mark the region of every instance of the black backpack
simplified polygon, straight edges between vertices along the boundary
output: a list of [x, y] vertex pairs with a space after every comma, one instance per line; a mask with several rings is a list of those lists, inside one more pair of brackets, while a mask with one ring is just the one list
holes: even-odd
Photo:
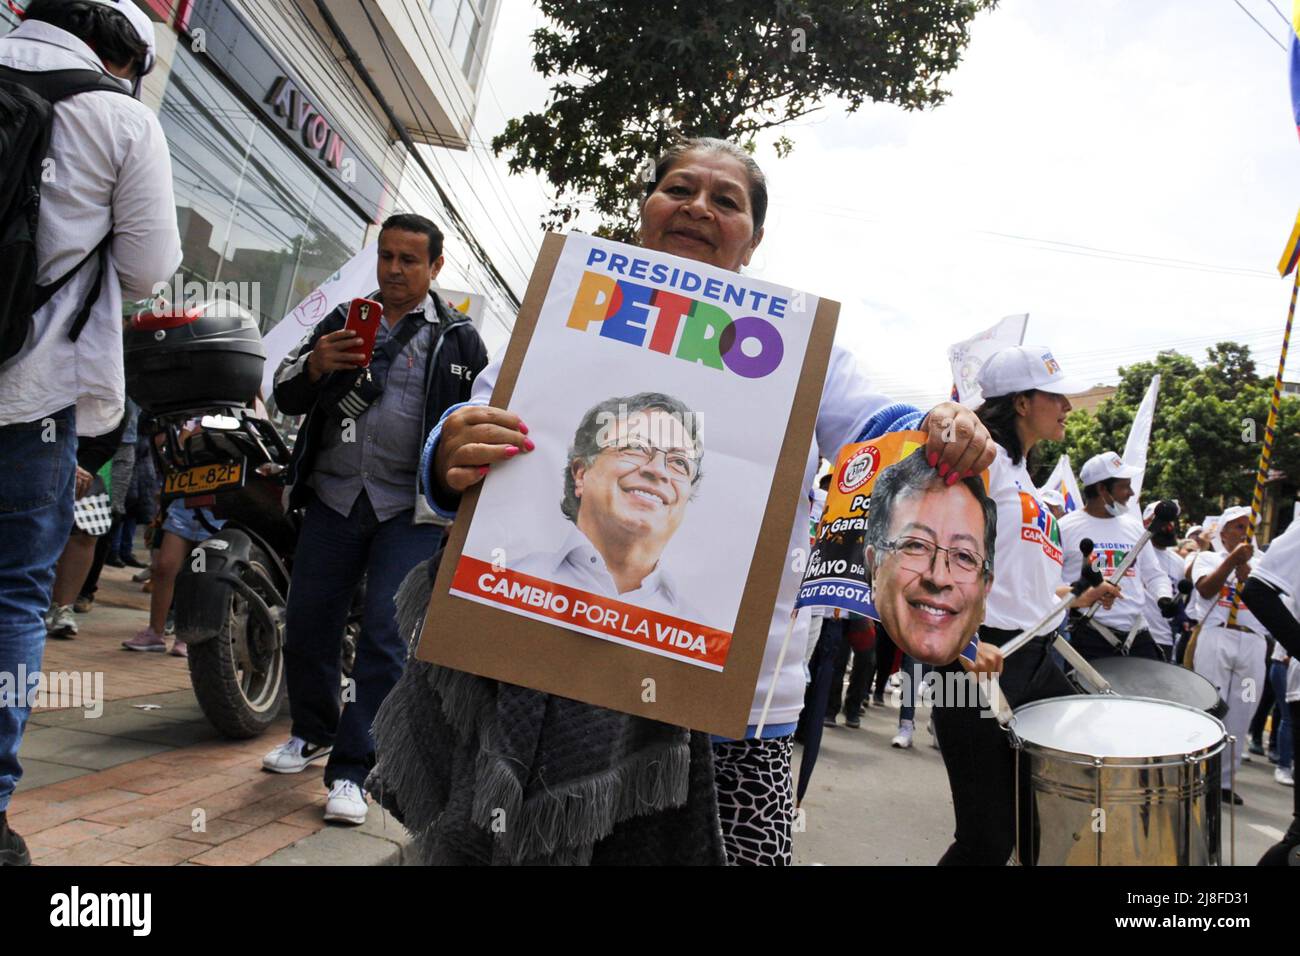
[[[112, 230], [73, 269], [46, 286], [37, 284], [36, 239], [43, 168], [49, 147], [55, 102], [77, 93], [102, 89], [130, 95], [112, 76], [90, 69], [26, 71], [0, 66], [0, 269], [0, 364], [8, 360], [23, 347], [32, 326], [33, 315], [92, 258], [98, 259], [101, 276]], [[77, 340], [99, 295], [100, 280], [94, 282], [69, 331], [69, 339]]]

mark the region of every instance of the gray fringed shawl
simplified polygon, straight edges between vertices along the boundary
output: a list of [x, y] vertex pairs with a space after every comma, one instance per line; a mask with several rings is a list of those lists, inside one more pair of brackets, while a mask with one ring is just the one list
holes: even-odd
[[724, 865], [725, 859], [715, 794], [712, 749], [707, 735], [419, 661], [413, 656], [431, 590], [428, 561], [411, 571], [397, 594], [397, 621], [411, 651], [404, 673], [378, 712], [374, 726], [377, 762], [365, 786], [413, 835], [412, 849], [425, 864], [611, 864]]

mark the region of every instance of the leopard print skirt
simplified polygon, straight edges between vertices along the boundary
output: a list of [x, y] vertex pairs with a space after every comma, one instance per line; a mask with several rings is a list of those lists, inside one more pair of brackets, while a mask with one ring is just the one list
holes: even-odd
[[714, 744], [715, 774], [720, 821], [729, 865], [790, 865], [794, 808], [791, 766], [793, 735], [783, 737], [722, 742]]

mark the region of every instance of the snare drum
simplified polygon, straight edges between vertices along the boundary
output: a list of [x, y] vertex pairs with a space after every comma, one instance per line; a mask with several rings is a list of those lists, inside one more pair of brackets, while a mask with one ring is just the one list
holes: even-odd
[[[1202, 710], [1185, 705], [1144, 698], [1105, 696], [1077, 696], [1039, 700], [1016, 709], [1009, 728], [1017, 751], [1017, 856], [1024, 865], [1214, 865], [1220, 863], [1220, 759], [1228, 738], [1222, 723]], [[1035, 847], [1021, 845], [1032, 838]]]
[[1110, 657], [1091, 661], [1092, 667], [1109, 682], [1113, 692], [1119, 696], [1151, 698], [1185, 705], [1208, 713], [1217, 718], [1222, 718], [1227, 712], [1227, 706], [1212, 683], [1202, 675], [1181, 666], [1145, 658], [1127, 657]]

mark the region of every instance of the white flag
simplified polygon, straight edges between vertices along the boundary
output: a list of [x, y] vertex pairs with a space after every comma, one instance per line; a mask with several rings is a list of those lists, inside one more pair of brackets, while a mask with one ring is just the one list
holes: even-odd
[[1124, 464], [1139, 469], [1138, 473], [1132, 480], [1133, 494], [1128, 505], [1128, 510], [1141, 520], [1142, 509], [1140, 499], [1147, 459], [1148, 449], [1160, 382], [1160, 374], [1155, 374], [1152, 379], [1146, 394], [1138, 409], [1128, 435], [1122, 457]]
[[[284, 357], [323, 319], [340, 304], [353, 298], [367, 296], [377, 288], [377, 241], [364, 247], [302, 301], [262, 338], [267, 354], [262, 383], [263, 395], [269, 398], [272, 393], [275, 373]], [[482, 295], [452, 290], [439, 290], [439, 294], [455, 308], [469, 316], [476, 329], [481, 327], [485, 301]]]
[[1083, 502], [1080, 490], [1072, 470], [1068, 455], [1062, 454], [1054, 470], [1044, 484], [1039, 490], [1040, 494], [1046, 491], [1055, 491], [1061, 495], [1065, 503], [1064, 507], [1066, 514], [1081, 507]]
[[267, 354], [262, 383], [263, 395], [269, 399], [272, 393], [275, 373], [280, 363], [293, 347], [338, 305], [353, 298], [366, 296], [377, 288], [377, 242], [373, 242], [362, 249], [305, 298], [263, 337], [263, 343]]
[[948, 353], [954, 384], [955, 400], [971, 408], [977, 407], [982, 401], [982, 394], [977, 382], [978, 375], [987, 359], [1002, 349], [1022, 344], [1028, 321], [1028, 314], [1006, 316], [994, 326], [969, 339], [949, 346]]

